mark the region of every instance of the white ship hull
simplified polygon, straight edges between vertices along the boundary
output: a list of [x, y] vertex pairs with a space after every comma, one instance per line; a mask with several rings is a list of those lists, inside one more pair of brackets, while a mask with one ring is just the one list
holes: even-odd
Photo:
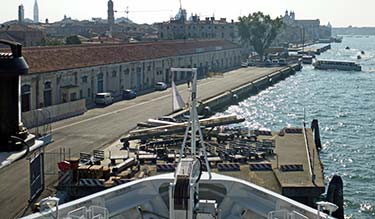
[[[309, 207], [278, 194], [248, 182], [234, 178], [212, 173], [212, 179], [208, 181], [208, 175], [205, 171], [202, 176], [199, 187], [199, 199], [214, 201], [217, 207], [217, 215], [205, 214], [198, 214], [199, 218], [236, 218], [240, 219], [261, 218], [317, 218], [318, 211]], [[169, 185], [174, 179], [174, 174], [170, 173], [151, 177], [135, 181], [106, 190], [71, 202], [59, 206], [59, 218], [78, 218], [85, 208], [89, 209], [90, 206], [98, 206], [108, 210], [107, 214], [105, 218], [143, 218], [147, 219], [156, 218], [169, 218], [169, 195], [168, 191]], [[25, 217], [29, 219], [50, 218], [55, 218], [55, 211], [48, 211], [50, 212], [38, 213]], [[331, 218], [331, 217], [320, 212], [320, 218]], [[142, 209], [142, 214], [138, 209]]]

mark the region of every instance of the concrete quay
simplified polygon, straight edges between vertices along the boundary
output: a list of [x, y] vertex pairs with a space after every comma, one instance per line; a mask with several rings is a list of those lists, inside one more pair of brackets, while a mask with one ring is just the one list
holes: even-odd
[[[242, 76], [237, 78], [238, 80], [238, 86], [227, 89], [224, 89], [228, 86], [223, 87], [223, 91], [214, 95], [210, 96], [206, 98], [201, 98], [199, 102], [201, 104], [197, 107], [202, 111], [205, 106], [209, 106], [213, 110], [219, 110], [225, 107], [241, 100], [248, 97], [252, 94], [254, 94], [284, 79], [289, 76], [294, 74], [298, 71], [301, 70], [302, 66], [298, 64], [294, 64], [287, 67], [281, 68], [273, 68], [276, 70], [274, 72], [255, 78], [254, 79], [254, 75], [250, 75], [246, 73], [251, 69], [257, 69], [253, 67], [237, 69], [238, 74], [242, 74]], [[170, 114], [170, 116], [174, 117], [178, 117], [188, 112], [188, 108], [184, 110]], [[198, 96], [200, 92], [198, 89]], [[187, 99], [186, 95], [184, 99]]]
[[311, 54], [320, 55], [320, 54], [325, 52], [330, 49], [331, 49], [331, 45], [329, 44], [313, 44], [303, 47], [296, 48], [290, 49], [288, 50], [291, 52], [298, 52], [300, 54]]
[[331, 49], [331, 45], [329, 44], [315, 44], [310, 46], [309, 46], [303, 49], [304, 53], [307, 54], [311, 54], [320, 55], [320, 54], [325, 52], [330, 49]]
[[[48, 153], [58, 153], [60, 148], [64, 148], [70, 151], [70, 156], [76, 156], [81, 152], [91, 152], [95, 149], [103, 149], [135, 127], [138, 122], [172, 113], [172, 93], [170, 89], [165, 90], [167, 91], [155, 92], [140, 96], [133, 100], [118, 102], [110, 106], [102, 108], [96, 108], [88, 111], [82, 115], [61, 121], [52, 124], [54, 142], [44, 150]], [[232, 91], [243, 86], [255, 89], [258, 85], [260, 89], [274, 83], [292, 73], [289, 67], [281, 67], [265, 68], [249, 67], [247, 68], [242, 68], [228, 72], [219, 77], [213, 77], [200, 80], [198, 84], [198, 99], [203, 102], [224, 94], [223, 99], [219, 101], [221, 104], [225, 103], [225, 93]], [[29, 192], [29, 185], [28, 160], [22, 159], [9, 166], [0, 170], [1, 187], [0, 188], [0, 210], [2, 218], [14, 218], [22, 215], [28, 204]], [[46, 175], [46, 192], [42, 195], [49, 195], [54, 192], [51, 186], [57, 179], [57, 175]], [[56, 168], [58, 160], [52, 159], [46, 155], [46, 169]], [[186, 101], [188, 97], [188, 89], [186, 84], [181, 84], [177, 88]], [[246, 94], [245, 89], [240, 89]], [[209, 101], [212, 105], [215, 101]]]

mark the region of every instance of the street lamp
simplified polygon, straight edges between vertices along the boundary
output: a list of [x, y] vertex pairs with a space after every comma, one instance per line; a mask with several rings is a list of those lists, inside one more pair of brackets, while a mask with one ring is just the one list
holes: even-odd
[[330, 215], [334, 212], [339, 208], [338, 206], [332, 203], [324, 201], [321, 201], [316, 203], [318, 207], [317, 218], [318, 219], [320, 219], [320, 213], [321, 209], [325, 210], [329, 212], [329, 216]]
[[59, 202], [59, 198], [55, 197], [49, 197], [42, 199], [39, 204], [40, 204], [40, 212], [42, 213], [46, 211], [52, 211], [55, 206], [56, 209], [56, 214], [55, 218], [59, 218], [59, 211], [58, 206]]

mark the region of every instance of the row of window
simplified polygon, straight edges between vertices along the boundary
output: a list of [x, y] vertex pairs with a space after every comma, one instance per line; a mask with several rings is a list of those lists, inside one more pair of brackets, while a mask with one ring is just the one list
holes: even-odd
[[[31, 85], [27, 84], [25, 84], [21, 86], [21, 94], [23, 94], [30, 93], [31, 91]], [[44, 84], [44, 90], [51, 90], [52, 88], [52, 83], [50, 81], [46, 81]]]
[[[22, 112], [25, 112], [31, 110], [31, 85], [27, 84], [21, 86], [21, 108]], [[47, 107], [52, 105], [52, 89], [51, 82], [48, 81], [44, 83], [43, 99], [43, 103], [39, 106], [42, 107]]]
[[[202, 30], [205, 29], [216, 29], [220, 28], [220, 26], [221, 26], [221, 30], [222, 29], [225, 29], [225, 27], [231, 27], [229, 28], [234, 29], [234, 25], [224, 25], [217, 26], [219, 25], [204, 25], [206, 26], [201, 26], [200, 25], [200, 30], [201, 28]], [[184, 29], [184, 27], [188, 29], [199, 29], [198, 27], [199, 27], [199, 26], [193, 26], [187, 25], [173, 26], [167, 25], [169, 26], [165, 26], [166, 29], [174, 29], [174, 30], [179, 28], [180, 29]], [[161, 29], [165, 29], [164, 28], [164, 26], [161, 26]]]
[[[21, 87], [22, 111], [29, 111], [31, 108], [31, 84], [24, 84]], [[224, 58], [212, 60], [211, 64], [214, 69], [218, 67], [226, 67], [223, 65], [231, 65], [236, 62], [237, 58], [239, 61], [239, 57], [233, 52], [224, 51], [224, 55], [225, 57], [230, 54], [235, 55], [234, 57]], [[37, 104], [41, 105], [37, 107], [44, 107], [52, 105], [52, 81], [45, 81], [43, 85], [43, 102]], [[96, 75], [96, 92], [104, 92], [104, 73], [100, 73]], [[92, 96], [90, 88], [87, 88], [87, 95], [81, 90], [75, 94], [70, 93], [70, 100], [75, 100], [79, 97], [84, 99], [84, 96], [90, 97]], [[166, 74], [165, 80], [170, 80], [170, 73], [168, 68], [163, 69], [157, 66], [155, 74], [159, 76]], [[142, 67], [137, 67], [135, 68], [127, 68], [123, 71], [125, 75], [129, 75], [130, 69], [133, 73], [135, 69], [138, 76], [142, 71]], [[140, 77], [134, 78], [133, 76], [132, 79], [131, 86], [140, 86], [141, 81]], [[204, 71], [208, 71], [209, 68], [207, 60], [204, 67], [201, 62], [199, 65], [200, 70], [205, 69]], [[82, 83], [88, 83], [89, 77], [90, 76], [84, 75], [81, 78]], [[116, 77], [118, 76], [117, 71], [112, 71], [111, 76]], [[182, 74], [179, 79], [185, 79], [189, 76], [186, 74]], [[150, 72], [152, 68], [152, 64], [148, 64], [146, 68]], [[145, 76], [146, 83], [148, 84], [149, 79]], [[182, 58], [178, 60], [178, 64], [182, 62]], [[190, 58], [190, 62], [194, 62], [191, 56]], [[192, 66], [197, 67], [197, 63]], [[68, 96], [65, 98], [68, 99]]]

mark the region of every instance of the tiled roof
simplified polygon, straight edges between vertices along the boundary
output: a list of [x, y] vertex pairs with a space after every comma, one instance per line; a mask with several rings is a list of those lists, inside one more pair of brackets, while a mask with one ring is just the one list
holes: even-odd
[[146, 43], [122, 44], [88, 45], [71, 46], [49, 47], [32, 47], [23, 49], [23, 54], [30, 68], [28, 73], [41, 73], [61, 70], [78, 68], [102, 65], [154, 59], [173, 56], [193, 54], [197, 52], [210, 51], [221, 49], [229, 49], [238, 48], [238, 45], [232, 43], [227, 41], [217, 40], [207, 40], [203, 41], [193, 40], [187, 40], [185, 41], [170, 41]]
[[10, 31], [10, 32], [15, 31], [26, 32], [24, 31], [29, 32], [40, 31], [40, 30], [31, 26], [25, 25], [15, 24], [11, 24], [13, 25], [4, 25], [0, 27], [0, 31]]

